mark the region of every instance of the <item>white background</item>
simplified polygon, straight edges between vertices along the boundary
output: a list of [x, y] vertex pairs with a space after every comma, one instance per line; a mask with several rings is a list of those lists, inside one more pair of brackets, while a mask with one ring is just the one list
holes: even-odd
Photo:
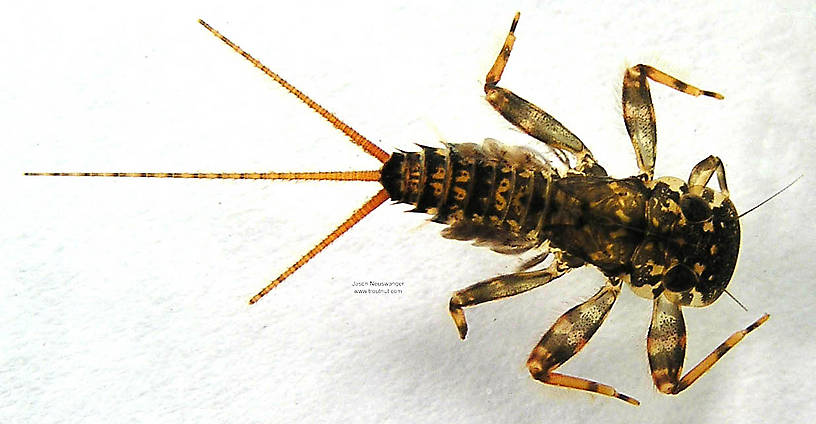
[[[3, 61], [0, 83], [1, 182], [3, 195], [0, 258], [0, 422], [646, 422], [806, 422], [814, 419], [814, 356], [813, 175], [816, 104], [814, 90], [816, 11], [811, 2], [744, 2], [739, 6], [716, 6], [713, 2], [588, 4], [509, 2], [418, 3], [407, 6], [344, 3], [198, 2], [179, 6], [147, 1], [127, 5], [81, 2], [14, 2], [0, 17]], [[686, 392], [674, 397], [659, 394], [652, 386], [644, 347], [651, 305], [626, 290], [593, 341], [561, 370], [612, 385], [643, 402], [639, 408], [596, 395], [545, 386], [531, 379], [524, 364], [532, 346], [562, 312], [594, 293], [604, 281], [598, 272], [583, 269], [532, 293], [467, 310], [471, 333], [461, 342], [446, 309], [451, 291], [513, 269], [521, 260], [438, 237], [441, 227], [402, 206], [383, 206], [256, 305], [246, 301], [377, 191], [377, 183], [347, 183], [22, 177], [23, 171], [231, 171], [376, 169], [379, 164], [196, 23], [204, 19], [388, 151], [436, 141], [468, 142], [490, 137], [509, 142], [528, 142], [485, 103], [481, 86], [517, 9], [522, 12], [516, 46], [502, 84], [551, 112], [586, 143], [612, 175], [624, 177], [637, 171], [621, 116], [619, 83], [625, 66], [646, 62], [701, 88], [724, 93], [725, 101], [690, 97], [653, 83], [659, 135], [657, 174], [685, 178], [693, 165], [711, 153], [723, 158], [734, 203], [743, 212], [803, 173], [802, 180], [781, 196], [742, 219], [743, 246], [730, 291], [749, 307], [747, 314], [726, 298], [705, 309], [685, 309], [688, 332], [687, 369], [732, 333], [768, 311], [772, 317]], [[403, 281], [402, 295], [354, 295], [352, 281]]]

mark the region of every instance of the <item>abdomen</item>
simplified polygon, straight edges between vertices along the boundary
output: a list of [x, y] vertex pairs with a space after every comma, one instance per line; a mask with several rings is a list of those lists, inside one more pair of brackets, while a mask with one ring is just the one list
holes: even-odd
[[450, 226], [441, 232], [444, 237], [461, 240], [474, 240], [502, 253], [516, 253], [532, 248], [544, 241], [541, 231], [546, 222], [551, 182], [559, 178], [555, 169], [529, 149], [523, 147], [505, 146], [489, 138], [484, 144], [449, 144], [444, 148], [423, 147], [419, 152], [394, 153], [382, 169], [381, 181], [393, 201], [415, 205], [414, 211], [433, 214], [432, 220]]

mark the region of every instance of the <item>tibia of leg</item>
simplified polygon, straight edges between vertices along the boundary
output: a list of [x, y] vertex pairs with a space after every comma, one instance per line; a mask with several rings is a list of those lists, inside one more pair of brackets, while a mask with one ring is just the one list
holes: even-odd
[[534, 373], [532, 366], [530, 369], [533, 378], [543, 383], [556, 386], [581, 390], [617, 398], [633, 405], [639, 406], [639, 401], [625, 394], [620, 393], [613, 387], [590, 380], [582, 378], [555, 373], [550, 373], [544, 372]]
[[463, 308], [480, 304], [486, 302], [516, 295], [539, 287], [568, 272], [570, 268], [557, 258], [547, 268], [535, 271], [514, 273], [500, 276], [480, 282], [454, 293], [449, 302], [450, 313], [458, 330], [461, 339], [465, 339], [468, 329]]
[[672, 394], [677, 394], [690, 386], [707, 371], [732, 348], [744, 338], [749, 333], [757, 328], [769, 319], [769, 314], [764, 314], [753, 323], [744, 329], [736, 332], [727, 339], [711, 353], [686, 374], [680, 381]]
[[509, 58], [515, 39], [514, 32], [521, 14], [517, 12], [511, 25], [511, 28], [506, 38], [503, 46], [492, 67], [486, 76], [485, 89], [486, 91], [488, 85], [495, 85], [499, 81]]
[[694, 86], [688, 84], [657, 69], [650, 66], [641, 64], [635, 67], [639, 69], [646, 74], [646, 76], [654, 81], [690, 95], [697, 96], [702, 95], [719, 99], [724, 99], [724, 96], [718, 93], [711, 91], [702, 90]]

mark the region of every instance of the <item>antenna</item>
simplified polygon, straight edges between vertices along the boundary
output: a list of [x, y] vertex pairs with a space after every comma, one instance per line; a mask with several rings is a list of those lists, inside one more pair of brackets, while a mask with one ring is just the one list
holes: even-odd
[[740, 306], [743, 310], [747, 312], [748, 310], [740, 301], [729, 292], [726, 290], [724, 290], [725, 293]]
[[789, 188], [804, 176], [804, 173], [795, 179], [784, 187], [769, 197], [753, 207], [739, 215], [738, 218], [741, 218], [751, 212], [763, 205]]

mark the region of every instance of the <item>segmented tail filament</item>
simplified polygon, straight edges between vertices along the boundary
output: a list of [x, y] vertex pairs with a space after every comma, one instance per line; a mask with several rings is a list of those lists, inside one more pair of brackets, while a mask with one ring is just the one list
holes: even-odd
[[[301, 172], [232, 173], [179, 173], [157, 172], [25, 172], [25, 176], [57, 176], [102, 177], [164, 178], [231, 179], [298, 180], [344, 181], [380, 181], [380, 170], [371, 171]], [[367, 153], [383, 163], [389, 159], [390, 155], [278, 75], [202, 20], [197, 21], [223, 42], [234, 50], [342, 132]], [[253, 304], [291, 275], [344, 233], [388, 199], [388, 193], [383, 188], [366, 202], [347, 219], [308, 252], [276, 278], [257, 294], [250, 299], [249, 303]]]

